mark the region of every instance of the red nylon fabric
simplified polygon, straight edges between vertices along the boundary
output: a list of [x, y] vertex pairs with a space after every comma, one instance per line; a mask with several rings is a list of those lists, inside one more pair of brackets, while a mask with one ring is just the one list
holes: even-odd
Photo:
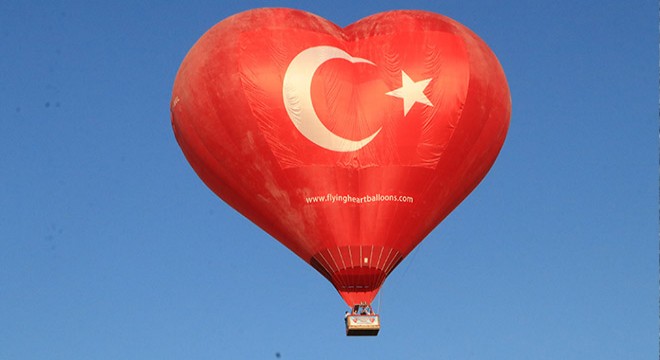
[[255, 9], [222, 20], [199, 39], [183, 61], [175, 80], [171, 105], [172, 124], [177, 141], [194, 170], [219, 197], [317, 269], [334, 285], [348, 304], [371, 302], [387, 276], [400, 261], [474, 189], [492, 166], [504, 142], [509, 123], [511, 104], [507, 83], [499, 62], [484, 42], [464, 26], [441, 15], [419, 11], [393, 11], [370, 16], [343, 29], [315, 15], [293, 9]]

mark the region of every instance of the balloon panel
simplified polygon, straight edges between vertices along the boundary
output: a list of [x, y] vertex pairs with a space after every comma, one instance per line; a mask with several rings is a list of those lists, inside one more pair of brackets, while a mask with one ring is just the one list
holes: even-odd
[[343, 29], [317, 16], [293, 9], [256, 9], [224, 19], [201, 37], [183, 60], [175, 81], [171, 106], [173, 129], [183, 152], [202, 180], [222, 199], [309, 263], [332, 283], [349, 305], [371, 301], [388, 275], [416, 245], [469, 194], [490, 169], [504, 141], [509, 122], [510, 98], [504, 74], [495, 56], [483, 42], [464, 26], [441, 15], [419, 11], [394, 11], [370, 16]]

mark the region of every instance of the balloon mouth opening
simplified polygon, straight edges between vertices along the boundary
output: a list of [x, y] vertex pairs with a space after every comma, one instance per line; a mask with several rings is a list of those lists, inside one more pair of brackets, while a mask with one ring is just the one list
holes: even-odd
[[400, 253], [392, 248], [369, 246], [347, 246], [323, 250], [312, 257], [309, 264], [330, 281], [350, 306], [354, 305], [360, 302], [371, 302], [387, 277], [403, 259]]

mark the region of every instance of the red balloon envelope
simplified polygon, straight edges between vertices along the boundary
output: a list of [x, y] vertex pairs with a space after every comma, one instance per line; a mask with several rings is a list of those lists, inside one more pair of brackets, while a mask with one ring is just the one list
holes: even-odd
[[177, 141], [197, 174], [220, 198], [286, 246], [328, 279], [349, 305], [371, 302], [386, 278], [407, 254], [476, 187], [495, 161], [506, 137], [511, 109], [509, 90], [500, 64], [487, 45], [466, 27], [444, 16], [424, 11], [391, 11], [370, 16], [343, 28], [315, 15], [293, 9], [255, 9], [226, 18], [204, 34], [187, 54], [176, 76], [171, 104], [172, 122]]

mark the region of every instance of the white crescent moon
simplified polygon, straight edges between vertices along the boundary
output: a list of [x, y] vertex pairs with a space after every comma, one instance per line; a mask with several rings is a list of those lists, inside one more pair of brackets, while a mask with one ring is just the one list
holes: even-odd
[[321, 122], [314, 109], [311, 97], [311, 88], [313, 76], [318, 68], [327, 61], [333, 59], [343, 59], [355, 63], [366, 63], [374, 65], [371, 61], [365, 59], [353, 57], [344, 51], [335, 47], [327, 46], [318, 46], [306, 49], [299, 53], [290, 63], [284, 77], [282, 90], [285, 107], [289, 117], [301, 134], [314, 143], [326, 149], [339, 152], [349, 152], [358, 150], [372, 141], [379, 132], [381, 128], [369, 136], [360, 140], [352, 140], [341, 137], [331, 131]]

